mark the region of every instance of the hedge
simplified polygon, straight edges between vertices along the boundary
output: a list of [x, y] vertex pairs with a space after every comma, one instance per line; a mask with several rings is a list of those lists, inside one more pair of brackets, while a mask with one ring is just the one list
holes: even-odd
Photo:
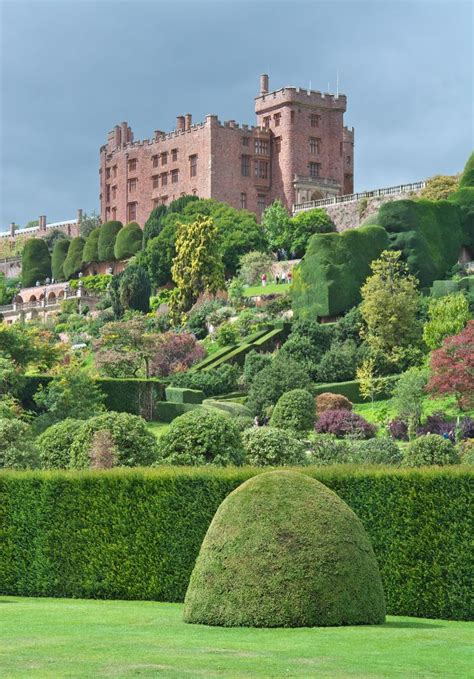
[[471, 303], [474, 302], [474, 275], [466, 276], [458, 280], [435, 280], [430, 290], [430, 295], [435, 298], [437, 298], [463, 290], [467, 295], [468, 299]]
[[[0, 472], [0, 591], [3, 595], [101, 598], [182, 601], [202, 540], [218, 506], [228, 494], [244, 481], [259, 472], [255, 469], [161, 468], [146, 470], [113, 470], [109, 472]], [[389, 614], [432, 618], [468, 620], [473, 618], [471, 549], [473, 472], [468, 467], [411, 469], [338, 466], [299, 469], [324, 483], [338, 494], [358, 515], [369, 534], [380, 566]]]
[[101, 228], [102, 227], [98, 226], [93, 229], [89, 234], [85, 242], [82, 256], [82, 260], [84, 264], [99, 261], [98, 246]]
[[170, 386], [165, 389], [166, 401], [176, 403], [184, 403], [199, 404], [203, 402], [204, 394], [201, 390], [185, 388], [175, 387]]
[[210, 398], [203, 401], [203, 405], [218, 409], [229, 414], [233, 417], [242, 416], [248, 417], [252, 417], [252, 413], [246, 406], [241, 403], [229, 401], [219, 401], [219, 400]]
[[[314, 396], [327, 392], [337, 394], [341, 394], [345, 396], [354, 403], [362, 403], [364, 400], [360, 393], [358, 380], [351, 380], [353, 381], [348, 381], [332, 383], [316, 384], [310, 389]], [[387, 381], [387, 390], [378, 393], [374, 398], [374, 400], [383, 400], [389, 398], [391, 395], [391, 390], [400, 376], [396, 375], [385, 378]]]
[[83, 250], [84, 250], [85, 240], [79, 236], [74, 238], [73, 238], [68, 249], [68, 252], [63, 264], [63, 268], [64, 276], [66, 280], [73, 277], [81, 271]]
[[35, 286], [37, 281], [44, 283], [47, 277], [51, 278], [51, 257], [45, 241], [41, 238], [32, 238], [27, 240], [24, 246], [22, 254], [22, 263], [21, 282], [23, 288]]
[[142, 249], [143, 233], [137, 222], [131, 222], [121, 228], [117, 235], [114, 248], [114, 255], [116, 260], [125, 260], [130, 258]]
[[70, 240], [66, 238], [60, 238], [54, 245], [51, 257], [51, 269], [52, 277], [55, 282], [63, 281], [65, 278], [63, 266], [66, 259], [70, 244]]
[[99, 262], [115, 260], [114, 250], [117, 233], [119, 232], [123, 225], [120, 221], [109, 221], [101, 225], [98, 242], [98, 252]]
[[203, 406], [199, 404], [189, 403], [181, 403], [165, 401], [161, 401], [155, 404], [154, 413], [154, 419], [159, 422], [171, 423], [176, 418], [185, 413], [196, 408], [203, 408]]

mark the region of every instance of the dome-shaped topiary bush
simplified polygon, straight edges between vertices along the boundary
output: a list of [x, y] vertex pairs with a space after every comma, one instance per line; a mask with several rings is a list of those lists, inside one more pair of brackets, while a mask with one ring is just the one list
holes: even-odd
[[295, 389], [286, 392], [280, 397], [273, 411], [270, 422], [271, 427], [292, 430], [298, 432], [306, 432], [313, 428], [315, 417], [315, 405], [313, 397], [307, 390], [301, 389]]
[[406, 466], [445, 465], [458, 464], [460, 460], [458, 451], [451, 441], [437, 434], [428, 434], [419, 437], [410, 442], [405, 452], [405, 462]]
[[325, 392], [318, 395], [315, 400], [316, 404], [316, 410], [319, 415], [329, 410], [344, 410], [351, 411], [353, 405], [351, 401], [343, 395], [330, 392]]
[[90, 455], [94, 434], [98, 431], [109, 431], [117, 454], [117, 465], [130, 467], [137, 466], [147, 466], [153, 464], [157, 458], [156, 438], [148, 429], [144, 419], [135, 415], [110, 411], [84, 421], [78, 430], [71, 447], [71, 458], [70, 467], [77, 469], [88, 468], [90, 464]]
[[243, 463], [245, 455], [239, 430], [228, 415], [217, 411], [194, 409], [173, 420], [167, 432], [160, 437], [158, 444], [160, 457], [163, 463], [175, 465], [202, 465], [213, 464], [225, 466], [230, 464], [239, 465]]
[[40, 454], [41, 467], [45, 469], [65, 469], [69, 467], [70, 463], [70, 450], [78, 431], [85, 421], [71, 418], [67, 418], [49, 427], [38, 437], [37, 442]]
[[343, 438], [349, 436], [354, 438], [365, 439], [375, 436], [375, 427], [358, 414], [351, 411], [343, 410], [328, 410], [321, 414], [316, 424], [315, 429], [317, 433], [326, 433], [335, 435], [339, 438]]
[[73, 239], [70, 244], [66, 257], [63, 264], [63, 270], [65, 279], [68, 280], [76, 275], [80, 272], [82, 265], [82, 258], [85, 242], [83, 238], [79, 236]]
[[86, 239], [82, 255], [82, 260], [84, 264], [99, 261], [98, 246], [101, 228], [99, 225], [90, 232]]
[[326, 626], [384, 623], [385, 604], [381, 578], [369, 538], [357, 516], [336, 494], [314, 479], [294, 471], [274, 471], [253, 477], [234, 490], [219, 507], [205, 537], [191, 577], [185, 599], [184, 618], [186, 622], [225, 626], [280, 627]]
[[123, 225], [122, 222], [113, 220], [104, 223], [100, 228], [98, 243], [98, 252], [99, 262], [115, 260], [114, 249], [117, 235]]
[[242, 437], [246, 454], [246, 462], [251, 465], [256, 466], [270, 466], [301, 465], [306, 464], [305, 448], [301, 442], [292, 436], [290, 432], [273, 427], [254, 427], [244, 431]]
[[22, 287], [30, 287], [35, 286], [36, 282], [44, 283], [46, 278], [51, 277], [51, 257], [45, 241], [41, 238], [31, 238], [26, 241], [22, 253], [22, 268], [21, 279]]
[[70, 244], [70, 240], [66, 238], [63, 238], [56, 241], [53, 248], [51, 258], [51, 270], [53, 279], [57, 282], [65, 280], [63, 266], [66, 259]]
[[386, 437], [378, 437], [367, 440], [361, 441], [350, 441], [350, 457], [348, 461], [356, 463], [367, 464], [375, 464], [400, 465], [403, 459], [403, 455], [400, 448], [393, 439]]
[[120, 260], [128, 259], [142, 249], [143, 233], [137, 222], [131, 222], [121, 228], [117, 235], [114, 248], [115, 259]]

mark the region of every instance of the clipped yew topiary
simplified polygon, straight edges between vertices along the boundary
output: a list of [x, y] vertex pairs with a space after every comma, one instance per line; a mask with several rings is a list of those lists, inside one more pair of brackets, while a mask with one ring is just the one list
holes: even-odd
[[273, 411], [270, 422], [270, 426], [297, 432], [306, 432], [313, 428], [315, 419], [315, 406], [313, 397], [306, 389], [294, 389], [284, 393], [278, 401]]
[[352, 402], [342, 394], [337, 394], [330, 392], [325, 392], [318, 395], [315, 400], [316, 404], [316, 410], [319, 415], [328, 410], [343, 410], [352, 411]]
[[67, 418], [47, 428], [37, 439], [37, 445], [39, 449], [41, 467], [44, 469], [67, 469], [70, 464], [70, 450], [73, 442], [80, 428], [83, 424], [82, 420]]
[[65, 278], [63, 266], [67, 256], [70, 244], [70, 239], [63, 238], [56, 241], [54, 245], [51, 257], [51, 268], [52, 276], [55, 281], [63, 281]]
[[141, 250], [143, 241], [143, 233], [137, 222], [131, 222], [121, 228], [117, 235], [114, 248], [114, 255], [116, 260], [122, 260], [129, 259], [139, 251]]
[[329, 626], [383, 623], [385, 618], [385, 600], [379, 571], [369, 538], [361, 522], [347, 504], [320, 482], [293, 471], [273, 471], [249, 479], [229, 495], [219, 507], [205, 537], [191, 577], [185, 599], [184, 618], [186, 622], [222, 626], [281, 627]]
[[120, 221], [109, 221], [101, 225], [98, 242], [98, 255], [99, 261], [110, 261], [115, 259], [114, 249], [117, 235], [123, 225]]
[[25, 242], [22, 254], [22, 287], [30, 287], [35, 286], [36, 282], [44, 283], [46, 278], [51, 277], [51, 257], [47, 246], [44, 240], [40, 238], [31, 238]]
[[83, 263], [99, 262], [98, 245], [101, 228], [102, 227], [98, 226], [93, 229], [88, 235], [85, 243], [82, 257]]
[[79, 236], [73, 239], [70, 244], [66, 258], [63, 265], [64, 276], [67, 280], [75, 276], [80, 272], [82, 265], [82, 259], [85, 242], [83, 238]]

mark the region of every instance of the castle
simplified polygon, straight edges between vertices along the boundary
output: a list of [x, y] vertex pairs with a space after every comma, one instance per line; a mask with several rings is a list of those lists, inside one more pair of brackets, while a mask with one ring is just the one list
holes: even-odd
[[220, 123], [216, 115], [207, 115], [204, 122], [193, 124], [191, 114], [177, 116], [176, 129], [169, 134], [157, 129], [152, 139], [134, 142], [132, 130], [125, 121], [108, 133], [107, 144], [100, 148], [100, 210], [102, 221], [116, 219], [124, 222], [137, 221], [142, 227], [153, 208], [187, 194], [223, 201], [238, 209], [247, 209], [259, 215], [278, 197], [290, 211], [294, 204], [353, 192], [353, 162], [354, 130], [343, 126], [343, 116], [346, 109], [346, 97], [293, 87], [286, 87], [270, 92], [268, 74], [260, 76], [260, 94], [255, 98], [256, 126], [240, 125], [233, 120]]

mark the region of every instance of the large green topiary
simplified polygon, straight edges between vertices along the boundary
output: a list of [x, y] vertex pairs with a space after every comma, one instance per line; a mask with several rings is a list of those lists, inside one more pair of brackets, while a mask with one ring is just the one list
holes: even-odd
[[114, 250], [117, 235], [123, 225], [120, 221], [109, 221], [101, 225], [98, 242], [98, 255], [99, 261], [110, 261], [115, 259]]
[[79, 236], [73, 239], [70, 244], [66, 258], [63, 265], [64, 276], [67, 280], [77, 275], [81, 271], [84, 246], [85, 242], [83, 238]]
[[35, 285], [37, 281], [44, 283], [46, 278], [51, 277], [51, 257], [47, 246], [43, 239], [39, 238], [30, 238], [25, 244], [22, 253], [22, 287], [31, 287]]
[[143, 237], [143, 233], [137, 222], [131, 222], [121, 228], [117, 235], [114, 248], [114, 255], [116, 260], [124, 260], [130, 258], [142, 249]]
[[241, 485], [226, 498], [217, 511], [205, 537], [191, 577], [185, 600], [184, 617], [185, 622], [224, 626], [280, 627], [326, 626], [383, 623], [385, 618], [385, 601], [380, 575], [368, 535], [357, 516], [336, 494], [317, 481], [294, 471], [274, 471], [254, 477]]
[[40, 455], [41, 467], [45, 469], [68, 469], [70, 462], [70, 449], [80, 427], [83, 425], [84, 421], [71, 418], [67, 418], [49, 427], [38, 437], [37, 442]]
[[51, 258], [51, 264], [52, 276], [55, 281], [63, 281], [65, 278], [63, 266], [67, 256], [70, 244], [70, 239], [63, 238], [56, 241], [53, 248]]
[[293, 309], [297, 317], [314, 319], [318, 317], [334, 316], [346, 311], [360, 302], [360, 287], [370, 273], [370, 264], [388, 245], [388, 236], [384, 229], [376, 225], [369, 225], [339, 233], [317, 234], [311, 237], [306, 253], [299, 267], [295, 270], [292, 291]]
[[472, 152], [467, 161], [460, 179], [459, 185], [461, 189], [465, 188], [470, 187], [474, 188], [474, 152]]
[[85, 242], [83, 253], [83, 263], [99, 262], [98, 245], [101, 228], [102, 227], [98, 226], [93, 229], [89, 234]]
[[292, 430], [298, 432], [306, 432], [313, 428], [315, 419], [315, 404], [313, 396], [307, 390], [301, 389], [295, 389], [284, 393], [278, 401], [271, 416], [270, 425], [278, 428]]

